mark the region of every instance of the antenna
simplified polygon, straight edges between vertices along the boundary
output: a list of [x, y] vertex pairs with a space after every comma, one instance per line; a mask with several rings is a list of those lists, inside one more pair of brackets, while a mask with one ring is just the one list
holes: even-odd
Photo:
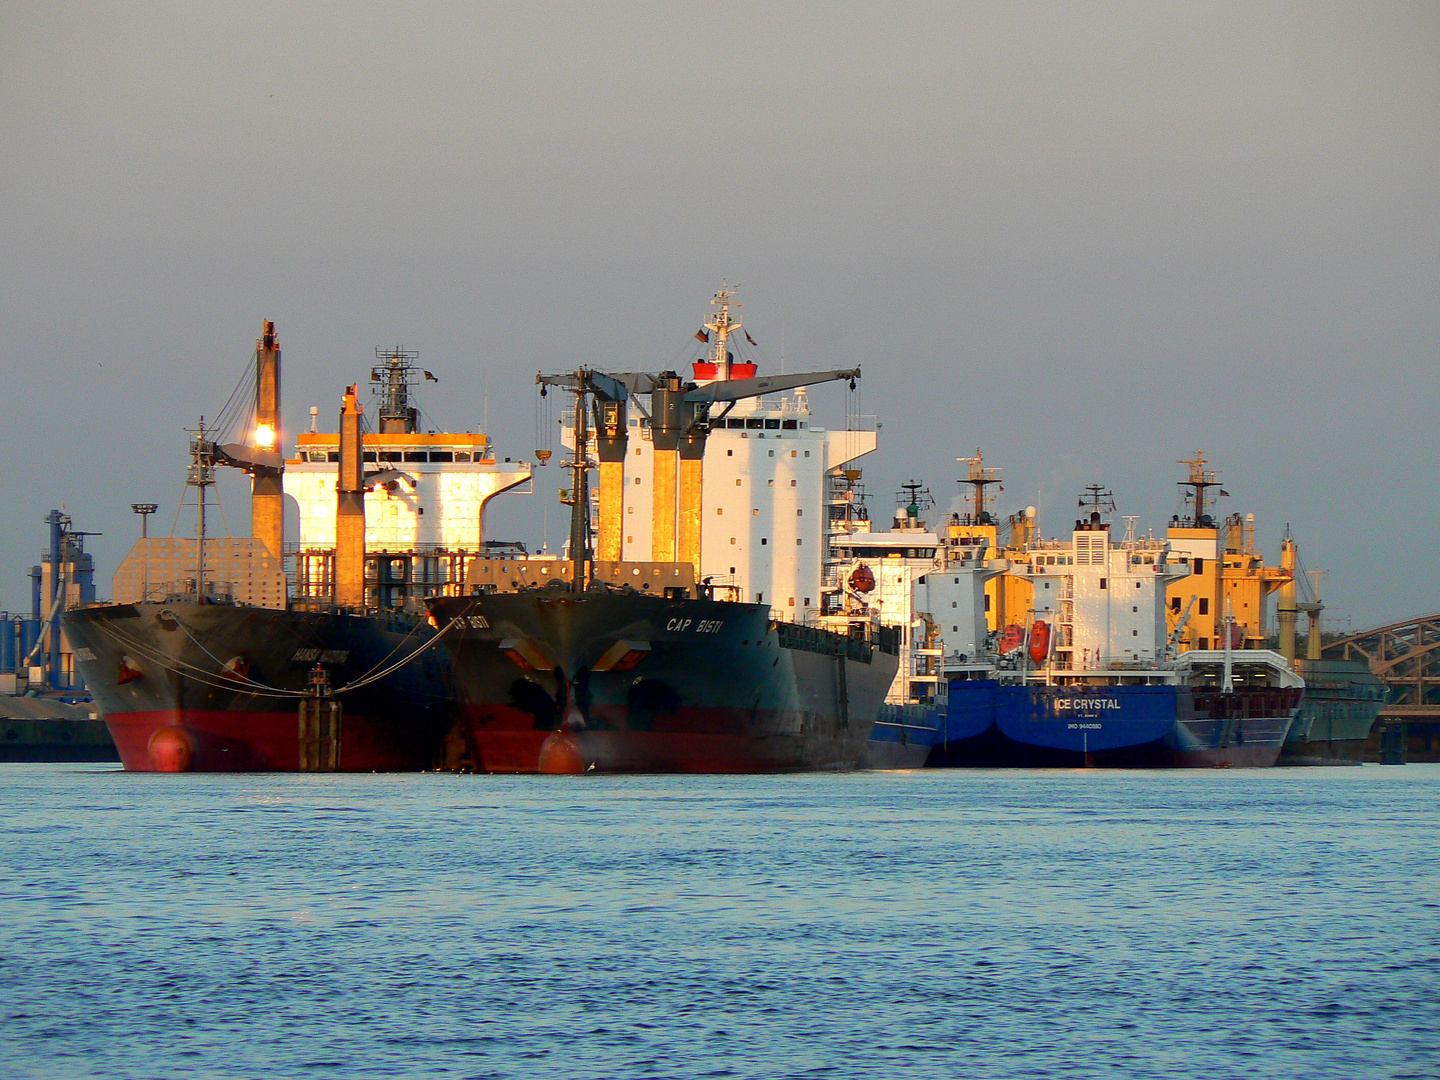
[[142, 538], [148, 538], [148, 516], [152, 514], [158, 510], [158, 503], [135, 503], [130, 506], [133, 513], [140, 515], [142, 518]]
[[896, 500], [903, 507], [906, 519], [912, 522], [919, 522], [923, 513], [935, 505], [934, 500], [928, 488], [920, 482], [912, 480], [900, 485], [901, 490], [896, 493]]
[[1101, 515], [1114, 513], [1116, 509], [1112, 491], [1103, 485], [1097, 484], [1086, 485], [1085, 493], [1079, 498], [1078, 506], [1083, 509], [1088, 507], [1090, 511], [1090, 519], [1097, 522]]

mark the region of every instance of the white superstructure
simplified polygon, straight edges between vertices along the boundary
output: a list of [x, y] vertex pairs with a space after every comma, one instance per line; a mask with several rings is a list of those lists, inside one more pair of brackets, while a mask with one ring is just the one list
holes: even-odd
[[899, 630], [901, 663], [887, 699], [892, 705], [931, 701], [945, 697], [947, 675], [962, 670], [983, 671], [988, 668], [984, 583], [1005, 571], [1007, 562], [989, 558], [988, 539], [949, 521], [939, 532], [929, 529], [921, 515], [929, 499], [910, 484], [908, 506], [896, 510], [896, 527], [889, 532], [852, 531], [833, 539], [836, 564], [831, 575], [837, 586], [827, 597], [827, 623], [870, 617]]
[[1063, 670], [1088, 671], [1117, 665], [1159, 665], [1166, 661], [1165, 589], [1171, 581], [1189, 574], [1188, 566], [1169, 560], [1170, 544], [1164, 539], [1128, 536], [1116, 544], [1097, 510], [1086, 520], [1078, 521], [1069, 540], [1043, 540], [1029, 544], [1022, 559], [1014, 560], [1009, 573], [1027, 576], [1033, 588], [1032, 622], [1045, 622], [1050, 629], [1049, 656], [1050, 665]]
[[[806, 394], [799, 392], [781, 397], [743, 402], [712, 424], [704, 459], [700, 580], [732, 589], [734, 599], [771, 605], [785, 621], [805, 621], [807, 611], [820, 607], [828, 534], [826, 478], [877, 448], [875, 431], [833, 431], [812, 425]], [[631, 415], [623, 509], [623, 552], [626, 561], [650, 561], [654, 460], [647, 419]]]
[[[485, 537], [482, 523], [486, 504], [492, 496], [524, 483], [532, 475], [529, 463], [498, 461], [484, 434], [366, 433], [362, 440], [366, 474], [379, 476], [365, 493], [367, 551], [395, 551], [436, 548], [478, 551]], [[300, 508], [300, 548], [329, 548], [335, 545], [336, 500], [339, 454], [338, 433], [306, 433], [299, 436], [295, 456], [285, 462], [284, 491]]]
[[[814, 425], [804, 386], [789, 392], [734, 401], [721, 398], [708, 406], [699, 491], [698, 579], [719, 598], [769, 605], [779, 620], [809, 622], [819, 615], [829, 566], [833, 564], [831, 541], [851, 516], [845, 504], [848, 477], [859, 478], [854, 463], [877, 447], [875, 430], [831, 430]], [[668, 559], [655, 542], [657, 454], [643, 394], [635, 394], [627, 419], [621, 499], [616, 506], [621, 522], [618, 553], [600, 557], [639, 562]], [[742, 326], [732, 309], [740, 304], [724, 284], [713, 301], [718, 310], [697, 337], [712, 344], [710, 360], [693, 363], [691, 388], [756, 379], [756, 364], [735, 360], [727, 345]], [[603, 520], [607, 512], [602, 492], [592, 492], [595, 520]], [[574, 448], [573, 422], [567, 418], [561, 436], [565, 447]], [[681, 474], [679, 498], [683, 516], [688, 481]], [[590, 439], [591, 454], [599, 454], [599, 436]]]

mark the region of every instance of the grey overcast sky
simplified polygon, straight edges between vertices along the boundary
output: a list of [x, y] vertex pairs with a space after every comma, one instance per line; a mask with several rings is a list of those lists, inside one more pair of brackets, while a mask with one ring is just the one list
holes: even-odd
[[[128, 503], [155, 500], [168, 527], [184, 475], [184, 426], [219, 409], [246, 363], [263, 318], [276, 320], [285, 353], [285, 428], [302, 431], [313, 403], [332, 429], [343, 384], [365, 378], [376, 344], [403, 342], [443, 379], [422, 402], [438, 427], [488, 426], [502, 456], [533, 452], [533, 374], [540, 367], [673, 363], [722, 278], [741, 282], [747, 325], [774, 364], [792, 369], [862, 364], [864, 409], [883, 421], [881, 450], [865, 462], [879, 517], [899, 482], [915, 476], [949, 504], [960, 457], [981, 447], [1006, 480], [1001, 511], [1039, 501], [1046, 535], [1065, 531], [1085, 483], [1112, 485], [1120, 511], [1160, 530], [1177, 507], [1178, 460], [1204, 447], [1230, 493], [1221, 510], [1253, 512], [1270, 559], [1288, 522], [1338, 621], [1356, 628], [1440, 609], [1436, 448], [1440, 144], [1440, 9], [1432, 4], [975, 5], [47, 4], [0, 7], [0, 329], [4, 378], [0, 605], [28, 608], [25, 568], [38, 560], [46, 510], [62, 503], [93, 541], [102, 593], [137, 530]], [[497, 499], [490, 533], [533, 541], [560, 536], [550, 467], [536, 495]], [[225, 485], [231, 527], [249, 527], [241, 483]], [[841, 422], [844, 393], [816, 391], [820, 418]]]

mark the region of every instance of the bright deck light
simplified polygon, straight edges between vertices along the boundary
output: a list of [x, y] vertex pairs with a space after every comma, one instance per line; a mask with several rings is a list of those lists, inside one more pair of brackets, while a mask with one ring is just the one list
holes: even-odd
[[275, 428], [269, 424], [262, 423], [257, 426], [254, 437], [256, 446], [263, 449], [273, 449], [275, 442]]

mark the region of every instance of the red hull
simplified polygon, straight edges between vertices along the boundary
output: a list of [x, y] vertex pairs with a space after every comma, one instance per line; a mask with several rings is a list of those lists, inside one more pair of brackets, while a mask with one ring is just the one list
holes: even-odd
[[[300, 769], [298, 716], [296, 712], [184, 709], [109, 713], [105, 718], [126, 771], [199, 772], [226, 771], [296, 771]], [[338, 768], [342, 771], [404, 771], [426, 769], [432, 765], [430, 748], [423, 745], [397, 745], [394, 739], [381, 737], [387, 732], [393, 733], [395, 724], [377, 725], [364, 716], [343, 716]]]
[[[576, 773], [589, 771], [733, 773], [780, 772], [801, 768], [809, 752], [798, 748], [794, 736], [768, 738], [754, 734], [757, 726], [783, 730], [785, 726], [767, 710], [687, 707], [661, 719], [650, 730], [600, 729], [535, 730], [532, 714], [500, 705], [474, 706], [465, 707], [465, 734], [471, 759], [479, 770], [496, 773]], [[824, 721], [839, 722], [831, 716]]]

